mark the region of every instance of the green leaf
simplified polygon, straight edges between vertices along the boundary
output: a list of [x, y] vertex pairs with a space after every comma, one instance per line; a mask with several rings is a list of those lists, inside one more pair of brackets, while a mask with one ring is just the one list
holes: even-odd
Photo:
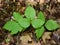
[[48, 20], [45, 25], [45, 27], [49, 30], [54, 30], [58, 28], [59, 26], [56, 21], [52, 20]]
[[36, 14], [36, 13], [33, 7], [30, 6], [29, 5], [25, 11], [25, 16], [30, 19], [31, 19], [31, 20], [35, 18]]
[[41, 10], [38, 14], [38, 18], [44, 21], [45, 21], [45, 17], [42, 11]]
[[14, 12], [13, 16], [16, 21], [24, 28], [25, 28], [29, 27], [30, 23], [30, 21], [28, 19], [24, 18], [18, 13]]
[[10, 34], [13, 35], [18, 33], [18, 30], [12, 30]]
[[45, 22], [39, 19], [33, 19], [35, 20], [31, 20], [33, 21], [31, 22], [33, 27], [36, 28], [37, 28], [41, 27], [44, 23]]
[[19, 24], [24, 28], [26, 28], [30, 26], [30, 23], [28, 19], [24, 18], [23, 19], [19, 21]]
[[22, 19], [23, 18], [20, 13], [16, 12], [13, 12], [13, 16], [16, 21], [18, 21]]
[[4, 25], [3, 29], [4, 28], [9, 31], [13, 32], [15, 34], [19, 32], [17, 31], [21, 32], [23, 28], [17, 23], [14, 21], [9, 21]]
[[36, 36], [38, 40], [43, 34], [44, 32], [44, 27], [42, 27], [40, 28], [35, 30]]

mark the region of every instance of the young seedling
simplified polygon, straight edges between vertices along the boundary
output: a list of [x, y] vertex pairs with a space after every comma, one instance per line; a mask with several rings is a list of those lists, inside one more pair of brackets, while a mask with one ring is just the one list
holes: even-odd
[[6, 43], [10, 42], [10, 40], [11, 39], [7, 38], [5, 40]]
[[[44, 26], [48, 29], [47, 30], [51, 31], [55, 30], [60, 26], [56, 23], [57, 22], [51, 19], [49, 20], [45, 23], [45, 17], [42, 11], [41, 10], [38, 14], [38, 16], [36, 16], [36, 12], [35, 12], [34, 8], [33, 8], [30, 6], [29, 5], [25, 11], [25, 14], [24, 14], [26, 18], [23, 18], [20, 13], [16, 12], [13, 12], [13, 17], [15, 18], [11, 21], [9, 21], [5, 24], [3, 28], [4, 28], [12, 33], [10, 34], [12, 35], [17, 34], [19, 32], [25, 31], [25, 29], [29, 27], [31, 24], [32, 26], [32, 27], [36, 29], [35, 32], [37, 39], [38, 39], [43, 35], [45, 28], [44, 30]], [[38, 18], [35, 18], [36, 17]], [[46, 25], [44, 25], [44, 24], [45, 24]]]

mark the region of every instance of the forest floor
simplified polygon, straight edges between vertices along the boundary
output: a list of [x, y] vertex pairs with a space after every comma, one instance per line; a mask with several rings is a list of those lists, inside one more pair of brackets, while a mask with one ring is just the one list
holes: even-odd
[[[24, 12], [27, 6], [27, 5], [31, 5], [36, 11], [37, 14], [39, 11], [43, 11], [45, 16], [46, 16], [46, 18], [48, 20], [48, 19], [53, 19], [53, 20], [56, 20], [60, 24], [60, 0], [0, 0], [0, 45], [60, 45], [60, 28], [57, 29], [56, 31], [52, 31], [52, 32], [45, 31], [42, 37], [40, 38], [40, 40], [38, 41], [36, 39], [35, 35], [32, 30], [34, 30], [32, 27], [30, 27], [27, 29], [27, 31], [24, 32], [18, 35], [16, 34], [16, 35], [12, 36], [9, 34], [9, 31], [6, 31], [5, 29], [3, 29], [4, 24], [8, 21], [11, 20], [12, 17], [12, 14], [14, 11], [20, 12], [21, 14], [24, 14]], [[9, 38], [11, 40], [8, 42], [5, 41], [6, 38]], [[28, 31], [28, 30], [30, 30]]]

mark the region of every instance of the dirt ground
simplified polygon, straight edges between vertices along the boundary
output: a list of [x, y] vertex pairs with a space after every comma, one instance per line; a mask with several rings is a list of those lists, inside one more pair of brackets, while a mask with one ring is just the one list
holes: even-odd
[[[60, 45], [60, 28], [59, 28], [55, 31], [50, 32], [46, 31], [45, 31], [43, 35], [40, 39], [40, 40], [37, 41], [33, 30], [35, 30], [30, 26], [27, 30], [27, 31], [17, 34], [13, 36], [12, 37], [9, 33], [9, 31], [7, 31], [4, 29], [3, 28], [4, 24], [8, 21], [11, 20], [12, 16], [12, 14], [14, 11], [21, 12], [19, 13], [24, 14], [24, 12], [27, 6], [30, 5], [36, 10], [36, 13], [40, 12], [38, 11], [43, 11], [45, 16], [46, 16], [47, 21], [49, 19], [51, 19], [56, 20], [59, 25], [60, 23], [60, 0], [0, 0], [0, 45]], [[11, 40], [8, 42], [6, 42], [5, 39], [8, 38]]]

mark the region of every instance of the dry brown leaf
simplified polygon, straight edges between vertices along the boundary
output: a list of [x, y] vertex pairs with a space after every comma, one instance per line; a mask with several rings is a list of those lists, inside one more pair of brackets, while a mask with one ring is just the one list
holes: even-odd
[[43, 4], [45, 0], [40, 0], [39, 4]]
[[45, 32], [43, 36], [42, 37], [43, 41], [45, 42], [46, 39], [50, 39], [51, 32]]
[[29, 35], [23, 35], [25, 36], [21, 36], [20, 39], [23, 43], [29, 43], [27, 42], [32, 40], [31, 39]]
[[59, 2], [60, 4], [60, 0], [56, 0]]
[[[38, 43], [32, 39], [31, 40], [32, 34], [31, 33], [27, 33], [29, 34], [25, 33], [21, 35], [23, 36], [20, 37], [21, 43], [21, 45], [41, 45], [39, 41], [38, 42]], [[31, 43], [28, 43], [28, 41], [31, 41]]]
[[33, 0], [27, 0], [26, 3], [26, 4], [34, 6], [32, 5], [35, 5], [36, 7], [37, 2]]

